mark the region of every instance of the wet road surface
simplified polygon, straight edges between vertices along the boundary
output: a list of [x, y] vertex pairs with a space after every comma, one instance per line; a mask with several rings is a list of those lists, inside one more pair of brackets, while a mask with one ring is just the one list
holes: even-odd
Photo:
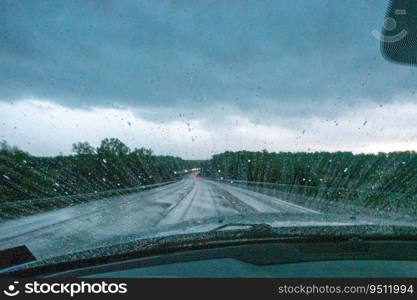
[[227, 184], [204, 179], [198, 176], [191, 175], [179, 182], [140, 192], [126, 195], [113, 197], [25, 217], [0, 223], [0, 250], [20, 245], [26, 245], [38, 259], [59, 255], [88, 248], [118, 236], [133, 234], [160, 226], [174, 224], [188, 220], [208, 217], [261, 212], [318, 213], [315, 211], [299, 206], [262, 194]]

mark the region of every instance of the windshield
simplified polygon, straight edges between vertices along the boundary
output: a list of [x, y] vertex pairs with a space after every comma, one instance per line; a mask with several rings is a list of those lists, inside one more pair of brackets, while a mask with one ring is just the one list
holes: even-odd
[[228, 217], [239, 217], [239, 223], [266, 223], [274, 227], [356, 226], [361, 224], [416, 226], [417, 119], [416, 68], [387, 61], [380, 51], [382, 28], [391, 29], [397, 24], [385, 21], [387, 1], [376, 0], [194, 1], [22, 1], [4, 0], [0, 5], [0, 251], [25, 244], [38, 260], [121, 242], [143, 236], [174, 235], [181, 224], [182, 233], [204, 231], [203, 223], [225, 224]]

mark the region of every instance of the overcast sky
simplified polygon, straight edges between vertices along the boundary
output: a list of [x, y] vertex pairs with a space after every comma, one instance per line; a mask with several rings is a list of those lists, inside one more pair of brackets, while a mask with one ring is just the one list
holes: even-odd
[[417, 150], [417, 85], [415, 69], [390, 63], [381, 58], [378, 41], [370, 32], [382, 28], [387, 1], [375, 0], [350, 0], [212, 1], [208, 0], [182, 1], [28, 1], [2, 0], [0, 4], [0, 138], [36, 155], [55, 155], [60, 152], [69, 153], [72, 142], [87, 141], [97, 146], [103, 137], [118, 137], [131, 147], [149, 147], [159, 154], [171, 154], [189, 158], [206, 158], [213, 154], [227, 150], [312, 151], [316, 150], [367, 152], [403, 150]]

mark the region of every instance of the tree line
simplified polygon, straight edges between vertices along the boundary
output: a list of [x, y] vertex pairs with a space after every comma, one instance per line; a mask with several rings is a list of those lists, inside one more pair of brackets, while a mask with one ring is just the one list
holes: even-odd
[[8, 145], [6, 141], [0, 142], [0, 202], [6, 202], [60, 196], [97, 192], [113, 189], [118, 189], [158, 183], [180, 178], [181, 171], [190, 167], [192, 163], [178, 157], [155, 155], [150, 149], [142, 148], [131, 149], [117, 138], [107, 138], [102, 140], [99, 147], [93, 147], [87, 142], [79, 142], [72, 145], [73, 155], [61, 155], [54, 157], [36, 157], [15, 147]]
[[301, 192], [308, 195], [337, 200], [342, 198], [368, 206], [397, 208], [395, 206], [404, 206], [417, 211], [417, 153], [413, 151], [371, 154], [354, 154], [350, 152], [318, 152], [312, 153], [300, 152], [294, 153], [288, 152], [272, 153], [265, 150], [257, 152], [244, 151], [232, 152], [228, 151], [214, 156], [202, 164], [202, 175], [208, 177], [219, 180], [237, 180], [258, 182], [275, 183], [277, 188], [282, 187], [287, 190], [295, 192]]

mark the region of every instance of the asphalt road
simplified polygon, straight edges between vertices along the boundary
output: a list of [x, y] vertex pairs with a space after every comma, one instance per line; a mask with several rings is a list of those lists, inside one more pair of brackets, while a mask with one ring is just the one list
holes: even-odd
[[88, 248], [103, 241], [108, 241], [113, 238], [133, 234], [159, 226], [173, 224], [192, 219], [256, 212], [277, 212], [318, 213], [312, 210], [283, 201], [269, 196], [226, 184], [207, 180], [197, 176], [191, 175], [181, 181], [149, 190], [127, 195], [113, 197], [47, 212], [0, 223], [0, 250], [20, 245], [26, 245], [38, 259], [50, 257]]

